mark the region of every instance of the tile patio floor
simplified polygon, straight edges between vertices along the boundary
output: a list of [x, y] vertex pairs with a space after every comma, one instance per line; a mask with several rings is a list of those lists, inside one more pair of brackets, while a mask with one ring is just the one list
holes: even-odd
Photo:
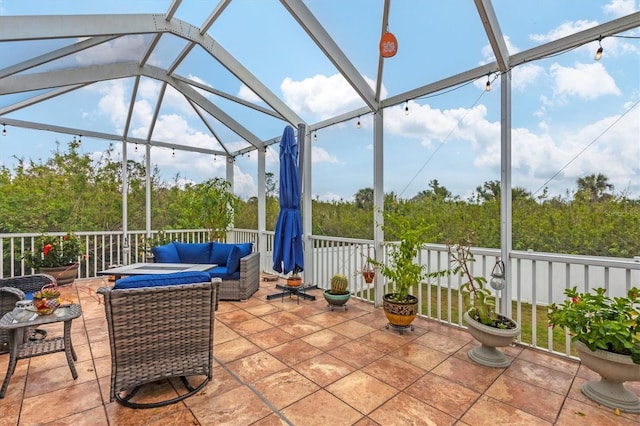
[[[595, 374], [576, 362], [522, 347], [510, 347], [505, 350], [514, 360], [508, 369], [495, 369], [478, 366], [469, 360], [466, 353], [475, 343], [466, 331], [417, 318], [415, 331], [402, 334], [385, 328], [386, 320], [382, 311], [367, 303], [350, 300], [348, 310], [329, 311], [319, 290], [312, 291], [317, 297], [316, 302], [289, 298], [267, 301], [265, 296], [276, 292], [273, 283], [263, 282], [259, 291], [248, 302], [221, 302], [215, 321], [215, 363], [213, 380], [199, 394], [173, 405], [157, 409], [134, 410], [109, 402], [110, 358], [104, 307], [80, 291], [83, 316], [72, 323], [72, 338], [77, 354], [78, 380], [72, 380], [63, 352], [20, 361], [4, 399], [0, 399], [0, 425], [248, 425], [478, 425], [509, 424], [532, 425], [636, 425], [640, 423], [640, 415], [615, 415], [613, 411], [590, 402], [580, 393], [580, 385]], [[175, 395], [174, 384], [167, 381], [145, 387], [148, 393]], [[107, 282], [103, 279], [79, 280], [77, 284], [97, 288]], [[0, 357], [0, 374], [4, 379], [9, 357], [3, 353]], [[49, 335], [61, 333], [61, 324], [49, 328]], [[628, 386], [640, 395], [640, 382]]]

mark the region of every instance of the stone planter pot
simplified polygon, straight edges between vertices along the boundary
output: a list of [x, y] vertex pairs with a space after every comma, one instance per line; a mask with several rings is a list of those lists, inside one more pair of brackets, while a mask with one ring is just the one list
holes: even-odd
[[640, 401], [637, 395], [624, 387], [623, 382], [628, 381], [640, 381], [640, 364], [636, 364], [632, 361], [630, 356], [618, 354], [601, 350], [591, 351], [583, 342], [575, 341], [574, 345], [583, 364], [601, 376], [600, 380], [586, 382], [581, 388], [582, 393], [592, 400], [607, 407], [631, 413], [640, 413]]
[[78, 274], [79, 264], [75, 263], [76, 264], [63, 266], [46, 268], [48, 267], [40, 267], [40, 273], [46, 274], [50, 275], [55, 278], [58, 285], [64, 285], [73, 283], [76, 278]]
[[331, 311], [333, 311], [335, 307], [343, 307], [347, 310], [346, 304], [350, 297], [352, 293], [348, 292], [345, 294], [331, 294], [329, 289], [323, 291], [323, 295], [328, 304]]
[[468, 356], [477, 363], [485, 366], [501, 368], [508, 367], [511, 362], [509, 358], [496, 347], [508, 347], [513, 341], [514, 338], [520, 334], [521, 329], [519, 324], [512, 320], [516, 327], [512, 329], [501, 329], [483, 324], [473, 319], [466, 311], [463, 317], [468, 326], [469, 333], [477, 340], [481, 343], [481, 346], [473, 348], [468, 352]]
[[409, 295], [407, 301], [401, 302], [392, 301], [393, 293], [387, 293], [383, 299], [383, 310], [389, 322], [386, 327], [387, 329], [391, 327], [397, 330], [402, 334], [404, 330], [409, 329], [414, 330], [414, 326], [411, 324], [417, 315], [418, 309], [418, 300], [415, 296]]

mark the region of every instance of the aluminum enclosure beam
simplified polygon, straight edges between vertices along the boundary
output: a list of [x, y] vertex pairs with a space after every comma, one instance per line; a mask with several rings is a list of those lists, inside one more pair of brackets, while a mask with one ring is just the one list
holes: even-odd
[[165, 14], [106, 14], [104, 15], [54, 15], [32, 16], [0, 16], [0, 41], [13, 41], [45, 39], [127, 35], [136, 34], [170, 33], [198, 44], [230, 72], [248, 87], [266, 103], [285, 118], [292, 126], [304, 121], [281, 100], [208, 34], [200, 34], [200, 29], [186, 22], [174, 18], [167, 22]]

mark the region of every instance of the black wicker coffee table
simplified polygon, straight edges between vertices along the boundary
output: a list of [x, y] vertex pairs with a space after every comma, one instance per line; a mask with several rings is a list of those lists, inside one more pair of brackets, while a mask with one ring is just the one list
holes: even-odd
[[[11, 312], [4, 315], [0, 321], [0, 328], [8, 332], [10, 344], [10, 354], [9, 363], [4, 381], [0, 390], [0, 398], [4, 398], [5, 393], [16, 366], [18, 360], [43, 355], [59, 352], [65, 352], [67, 360], [73, 379], [77, 379], [78, 375], [73, 363], [77, 358], [71, 342], [71, 324], [73, 319], [80, 317], [82, 308], [76, 304], [71, 304], [56, 309], [52, 314], [37, 316], [33, 320], [15, 323]], [[37, 340], [27, 340], [25, 343], [24, 334], [28, 328], [57, 322], [64, 322], [64, 332], [62, 337], [48, 338]]]

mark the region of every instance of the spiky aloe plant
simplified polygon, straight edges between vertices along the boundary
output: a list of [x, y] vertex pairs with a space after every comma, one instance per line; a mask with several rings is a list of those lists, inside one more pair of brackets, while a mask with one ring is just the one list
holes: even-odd
[[347, 294], [348, 292], [347, 287], [348, 289], [348, 280], [346, 276], [342, 274], [335, 274], [331, 279], [331, 285], [330, 294], [340, 295], [341, 294]]

